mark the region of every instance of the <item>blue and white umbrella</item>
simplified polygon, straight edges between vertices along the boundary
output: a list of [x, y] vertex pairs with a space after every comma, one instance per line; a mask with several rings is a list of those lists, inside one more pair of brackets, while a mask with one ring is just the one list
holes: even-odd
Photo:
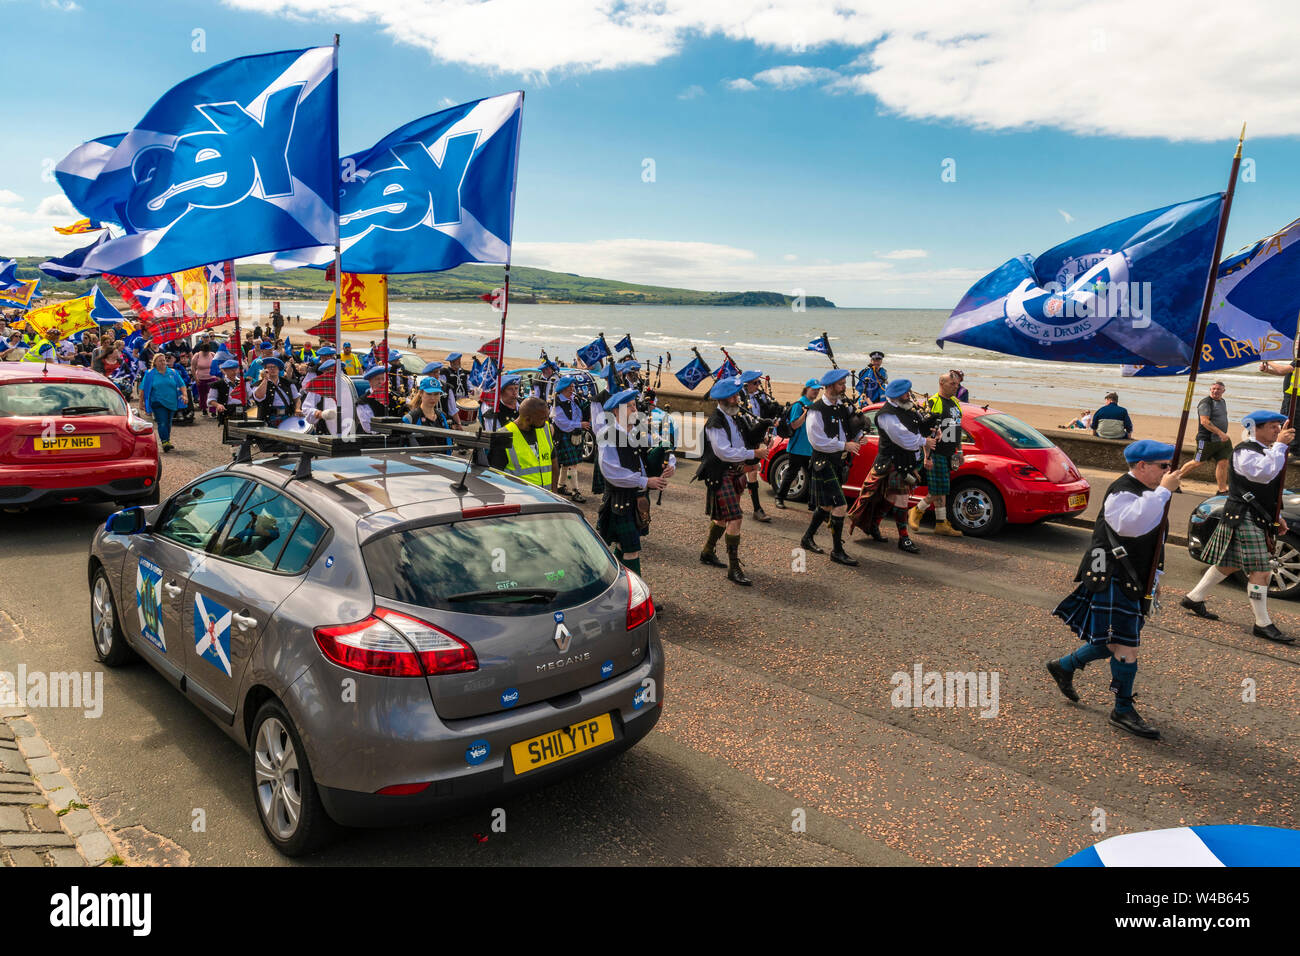
[[1109, 838], [1062, 861], [1058, 867], [1300, 867], [1300, 831], [1282, 828], [1244, 825], [1182, 827], [1127, 834]]

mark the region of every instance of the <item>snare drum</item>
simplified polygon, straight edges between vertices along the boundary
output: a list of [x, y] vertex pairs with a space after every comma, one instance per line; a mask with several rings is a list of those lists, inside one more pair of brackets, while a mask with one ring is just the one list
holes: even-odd
[[475, 399], [466, 397], [456, 399], [457, 411], [457, 420], [463, 425], [468, 425], [474, 423], [477, 419], [479, 404]]

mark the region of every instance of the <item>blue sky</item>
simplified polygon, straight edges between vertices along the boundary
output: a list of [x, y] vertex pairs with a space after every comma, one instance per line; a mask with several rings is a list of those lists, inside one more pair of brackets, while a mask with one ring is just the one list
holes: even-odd
[[[746, 0], [615, 4], [581, 0], [403, 0], [229, 0], [218, 2], [0, 0], [10, 42], [2, 65], [8, 147], [0, 152], [0, 257], [61, 251], [78, 242], [57, 237], [48, 226], [71, 217], [42, 171], [83, 140], [128, 128], [173, 83], [236, 55], [329, 43], [339, 31], [343, 151], [362, 149], [401, 123], [444, 106], [521, 87], [526, 93], [515, 232], [515, 262], [619, 279], [710, 289], [759, 289], [827, 295], [841, 305], [950, 308], [974, 279], [1018, 253], [1038, 253], [1069, 236], [1130, 214], [1223, 189], [1239, 122], [1250, 119], [1254, 181], [1240, 183], [1226, 244], [1230, 249], [1278, 229], [1300, 214], [1300, 107], [1296, 107], [1295, 16], [1270, 0], [1244, 0], [1227, 20], [1219, 4], [1153, 2], [1140, 16], [1112, 1], [1031, 5], [1011, 0], [996, 15], [938, 2], [923, 11], [850, 11], [853, 4]], [[955, 182], [941, 180], [945, 158], [955, 161]], [[192, 51], [195, 29], [204, 30], [205, 52]], [[1266, 32], [1250, 24], [1280, 12]], [[642, 178], [646, 159], [654, 162], [654, 182]], [[58, 69], [55, 50], [78, 65]], [[1095, 23], [1125, 24], [1100, 33]]]

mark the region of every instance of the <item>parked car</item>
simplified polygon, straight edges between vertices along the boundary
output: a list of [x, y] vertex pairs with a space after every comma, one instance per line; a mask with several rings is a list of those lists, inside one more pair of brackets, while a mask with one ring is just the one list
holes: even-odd
[[269, 840], [288, 856], [307, 852], [327, 841], [335, 823], [366, 828], [415, 822], [463, 805], [495, 800], [608, 760], [646, 736], [659, 718], [665, 666], [652, 595], [644, 580], [619, 565], [575, 505], [532, 484], [443, 455], [410, 449], [341, 457], [280, 454], [237, 461], [196, 478], [158, 506], [117, 511], [97, 532], [90, 545], [88, 569], [94, 653], [110, 667], [141, 656], [248, 751], [251, 795]]
[[[980, 537], [995, 534], [1008, 522], [1015, 524], [1034, 523], [1081, 512], [1087, 509], [1090, 487], [1066, 454], [1041, 433], [1016, 417], [987, 407], [963, 403], [962, 450], [966, 461], [952, 473], [948, 509], [950, 521], [965, 534]], [[879, 437], [874, 424], [881, 402], [865, 408], [866, 431], [860, 452], [853, 457], [844, 490], [850, 502], [857, 497], [877, 454]], [[786, 440], [777, 438], [762, 463], [760, 474], [775, 490], [793, 459], [785, 452]], [[810, 490], [803, 468], [791, 484], [788, 500], [805, 501]], [[912, 491], [912, 504], [928, 493], [923, 484]]]
[[[1272, 562], [1272, 575], [1269, 586], [1270, 595], [1286, 598], [1300, 597], [1300, 505], [1300, 494], [1287, 489], [1284, 494], [1282, 516], [1289, 526], [1289, 531], [1276, 542]], [[1187, 536], [1188, 553], [1198, 561], [1203, 550], [1217, 527], [1227, 500], [1227, 495], [1217, 495], [1206, 500], [1195, 508], [1189, 518]]]
[[84, 502], [157, 503], [161, 464], [159, 445], [153, 424], [135, 414], [113, 383], [102, 374], [77, 366], [0, 362], [0, 508], [22, 508]]

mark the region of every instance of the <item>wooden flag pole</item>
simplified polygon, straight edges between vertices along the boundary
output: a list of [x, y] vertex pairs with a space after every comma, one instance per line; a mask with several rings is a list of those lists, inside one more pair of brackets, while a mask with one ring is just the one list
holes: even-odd
[[[341, 291], [341, 227], [338, 206], [339, 200], [337, 194], [334, 198], [336, 237], [334, 252], [335, 304], [334, 331], [335, 347], [340, 349], [342, 341], [342, 323], [343, 307]], [[336, 360], [334, 380], [334, 397], [336, 413], [339, 417], [338, 426], [339, 436], [345, 440], [351, 440], [355, 438], [351, 416], [344, 418], [344, 390], [349, 387], [344, 378], [343, 363]], [[338, 58], [340, 35], [334, 34], [334, 75], [337, 83]], [[337, 116], [334, 128], [334, 151], [336, 159], [336, 170], [340, 165]]]

